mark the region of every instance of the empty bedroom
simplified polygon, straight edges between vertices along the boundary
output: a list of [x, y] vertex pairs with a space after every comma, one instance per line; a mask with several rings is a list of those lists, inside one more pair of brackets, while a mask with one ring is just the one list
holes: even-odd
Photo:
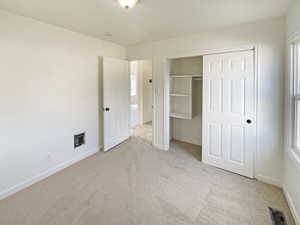
[[48, 1], [26, 0], [0, 0], [0, 225], [300, 225], [300, 0], [111, 0], [56, 0]]

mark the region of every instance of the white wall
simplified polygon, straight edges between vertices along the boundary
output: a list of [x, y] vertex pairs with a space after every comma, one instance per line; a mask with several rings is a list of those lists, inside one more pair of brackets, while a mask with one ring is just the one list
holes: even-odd
[[[126, 49], [118, 45], [95, 39], [57, 27], [49, 25], [33, 20], [0, 11], [0, 102], [1, 108], [0, 125], [1, 129], [0, 134], [1, 145], [0, 158], [0, 198], [21, 188], [47, 175], [52, 172], [89, 155], [99, 150], [98, 117], [98, 56], [107, 56], [119, 58], [126, 58]], [[81, 132], [86, 132], [86, 145], [75, 151], [73, 147], [73, 135]]]
[[283, 81], [284, 67], [283, 69], [284, 56], [285, 20], [282, 18], [277, 19], [250, 24], [246, 24], [234, 27], [201, 33], [197, 35], [183, 37], [132, 46], [128, 47], [128, 57], [131, 59], [149, 59], [153, 58], [154, 62], [153, 66], [154, 74], [155, 105], [159, 105], [161, 107], [154, 107], [154, 114], [159, 122], [153, 126], [155, 130], [161, 132], [154, 135], [154, 143], [159, 147], [166, 146], [168, 139], [162, 136], [162, 131], [166, 130], [167, 125], [163, 119], [167, 112], [166, 97], [167, 93], [162, 92], [164, 84], [169, 81], [160, 75], [168, 72], [162, 61], [166, 56], [183, 55], [193, 55], [207, 50], [216, 49], [232, 48], [255, 44], [259, 46], [259, 76], [258, 83], [259, 87], [258, 112], [258, 151], [256, 157], [256, 177], [261, 180], [281, 186], [282, 177], [283, 143]]
[[291, 6], [289, 11], [287, 15], [286, 21], [286, 25], [287, 29], [286, 29], [288, 37], [296, 33], [299, 33], [300, 31], [300, 11], [300, 0], [294, 0], [294, 2], [292, 6]]
[[[289, 141], [286, 141], [287, 144], [285, 154], [284, 180], [283, 183], [285, 193], [288, 200], [296, 221], [298, 225], [300, 225], [300, 159], [297, 155], [292, 153], [292, 150]], [[297, 33], [300, 35], [300, 0], [296, 0], [288, 13], [287, 20], [287, 37], [288, 39], [293, 36]], [[287, 140], [290, 138], [291, 132], [291, 128], [290, 130], [291, 125], [289, 122], [288, 117], [288, 113], [286, 116], [287, 133], [290, 136], [286, 136]], [[287, 85], [288, 83], [288, 74], [286, 77]], [[288, 94], [288, 86], [285, 93]], [[290, 107], [287, 103], [286, 107], [287, 109]], [[289, 46], [287, 44], [287, 49]]]

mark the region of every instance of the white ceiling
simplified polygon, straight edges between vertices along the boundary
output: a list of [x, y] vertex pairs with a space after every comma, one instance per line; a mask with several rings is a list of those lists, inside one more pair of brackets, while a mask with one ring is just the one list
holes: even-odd
[[[135, 8], [127, 10], [119, 7], [117, 0], [9, 0], [0, 0], [0, 8], [21, 15], [37, 19], [41, 21], [56, 25], [101, 39], [110, 41], [124, 45], [130, 45], [138, 43], [164, 39], [183, 35], [196, 33], [205, 30], [251, 22], [276, 17], [283, 16], [286, 12], [293, 0], [142, 0]], [[104, 36], [107, 32], [113, 35], [110, 37]]]

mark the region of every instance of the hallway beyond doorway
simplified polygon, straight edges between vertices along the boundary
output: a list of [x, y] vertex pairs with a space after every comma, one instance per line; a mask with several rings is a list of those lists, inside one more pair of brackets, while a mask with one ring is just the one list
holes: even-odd
[[132, 128], [131, 131], [131, 136], [135, 137], [139, 137], [143, 139], [152, 144], [152, 122], [150, 122], [140, 125], [138, 125]]

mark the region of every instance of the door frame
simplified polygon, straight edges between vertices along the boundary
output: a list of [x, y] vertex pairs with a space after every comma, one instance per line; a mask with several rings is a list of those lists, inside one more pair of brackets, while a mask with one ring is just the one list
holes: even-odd
[[[162, 150], [169, 151], [170, 145], [170, 121], [169, 117], [170, 113], [170, 98], [169, 93], [170, 89], [169, 84], [169, 63], [171, 59], [178, 58], [201, 56], [215, 54], [254, 50], [254, 63], [255, 97], [255, 108], [256, 118], [254, 118], [256, 122], [256, 132], [258, 135], [259, 124], [258, 105], [259, 107], [258, 92], [258, 77], [260, 77], [261, 73], [260, 53], [261, 49], [260, 45], [256, 44], [251, 45], [238, 47], [227, 48], [223, 48], [207, 50], [194, 50], [184, 53], [172, 54], [167, 56], [157, 57], [157, 61], [158, 60], [163, 64], [159, 66], [163, 74], [155, 73], [153, 65], [155, 61], [155, 56], [152, 61], [153, 73], [153, 105], [155, 110], [153, 110], [153, 145], [158, 148]], [[253, 174], [256, 179], [259, 175], [257, 172], [258, 164], [258, 159], [257, 159], [259, 150], [258, 143], [258, 136], [257, 136], [255, 145], [253, 165]], [[163, 104], [159, 104], [157, 98], [159, 93], [163, 93]], [[158, 142], [155, 137], [160, 136], [162, 134], [163, 138], [162, 142]], [[163, 112], [163, 118], [158, 118], [157, 111]], [[164, 90], [157, 91], [160, 87], [159, 82], [163, 82], [162, 89]], [[160, 122], [160, 120], [163, 124], [163, 126], [157, 126]], [[162, 75], [162, 78], [158, 77]]]
[[[129, 68], [130, 86], [130, 117], [131, 115], [131, 97], [132, 99], [131, 92], [131, 77], [132, 73], [131, 68], [131, 63], [137, 63], [137, 75], [136, 79], [137, 85], [137, 96], [138, 114], [138, 120], [137, 125], [141, 125], [142, 123], [142, 110], [141, 110], [143, 106], [143, 101], [142, 103], [141, 96], [143, 95], [141, 85], [141, 78], [140, 74], [141, 70], [139, 63], [139, 60], [128, 60]], [[130, 129], [132, 128], [131, 123], [131, 117], [130, 120]]]
[[[152, 136], [151, 143], [154, 147], [155, 143], [154, 138], [155, 131], [154, 133], [153, 125], [155, 120], [154, 105], [154, 99], [155, 101], [154, 95], [155, 97], [154, 88], [154, 84], [153, 65], [153, 59], [151, 58], [147, 58], [145, 59], [126, 59], [129, 63], [129, 74], [131, 75], [130, 67], [130, 63], [133, 62], [138, 62], [138, 74], [140, 74], [143, 68], [144, 67], [141, 67], [139, 63], [140, 63], [143, 61], [147, 61], [151, 62], [152, 78], [152, 94], [151, 98], [152, 102], [152, 113], [151, 117], [152, 121]], [[141, 96], [143, 96], [143, 79], [141, 79], [141, 76], [138, 76], [138, 98], [139, 116], [139, 125], [143, 124], [142, 119], [143, 121], [143, 115], [141, 115], [143, 112], [142, 108], [144, 103], [142, 99], [141, 101]]]

